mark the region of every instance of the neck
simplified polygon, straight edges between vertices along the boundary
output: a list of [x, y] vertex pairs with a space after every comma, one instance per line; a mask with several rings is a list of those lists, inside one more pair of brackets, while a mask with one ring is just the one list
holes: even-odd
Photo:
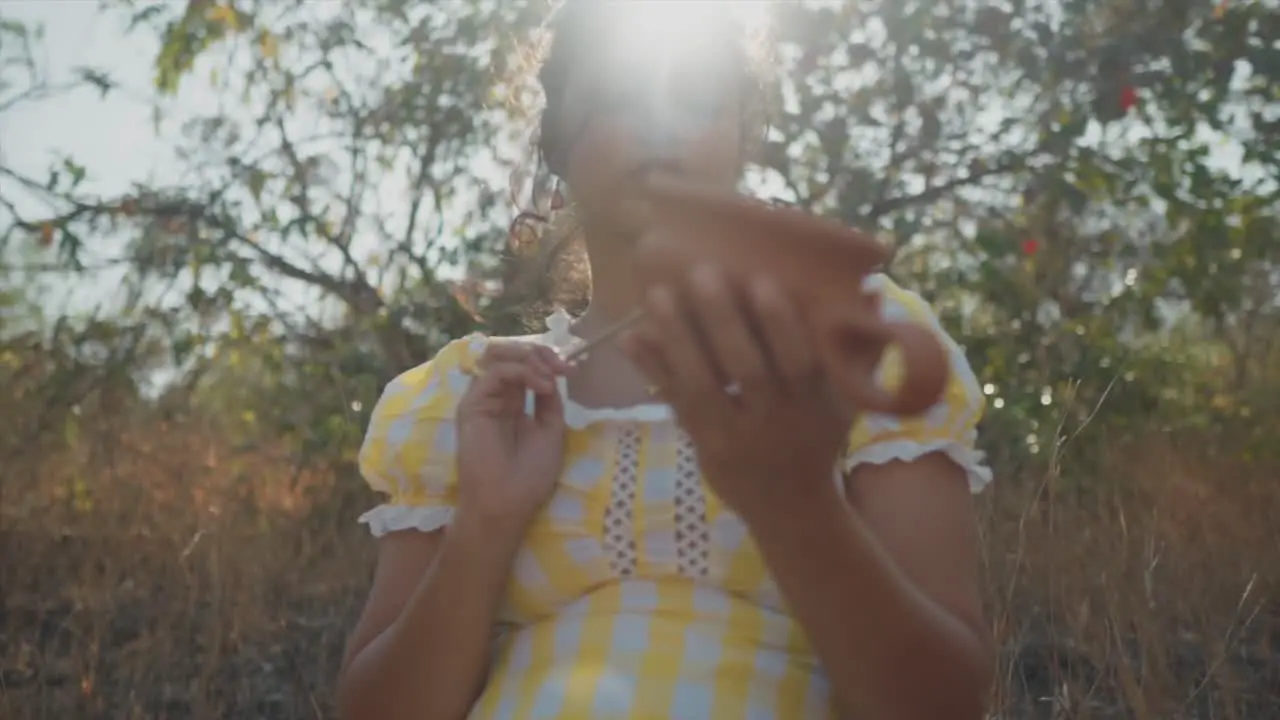
[[577, 324], [578, 335], [592, 335], [612, 325], [628, 315], [641, 304], [643, 291], [636, 278], [632, 255], [633, 238], [627, 237], [615, 230], [585, 227], [585, 240], [588, 251], [591, 276], [592, 293], [590, 305]]

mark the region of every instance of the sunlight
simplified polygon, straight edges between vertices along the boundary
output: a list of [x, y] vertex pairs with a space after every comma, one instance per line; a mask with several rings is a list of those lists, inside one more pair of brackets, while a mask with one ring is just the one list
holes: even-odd
[[610, 21], [615, 39], [616, 60], [628, 69], [636, 71], [652, 71], [678, 58], [685, 61], [695, 59], [709, 23], [714, 23], [727, 8], [751, 33], [764, 28], [768, 20], [767, 3], [761, 0], [630, 0], [615, 3]]
[[626, 20], [628, 29], [639, 36], [647, 36], [665, 44], [683, 35], [682, 30], [697, 30], [698, 20], [704, 20], [728, 9], [750, 29], [755, 29], [767, 21], [767, 2], [759, 0], [629, 0], [616, 3], [616, 11]]
[[606, 4], [607, 11], [595, 17], [601, 24], [602, 53], [597, 73], [609, 87], [626, 88], [638, 113], [632, 118], [641, 122], [652, 143], [661, 145], [682, 139], [706, 124], [715, 113], [725, 87], [719, 80], [726, 72], [723, 45], [726, 37], [736, 35], [725, 15], [737, 21], [751, 38], [766, 29], [768, 3], [758, 0], [625, 0]]

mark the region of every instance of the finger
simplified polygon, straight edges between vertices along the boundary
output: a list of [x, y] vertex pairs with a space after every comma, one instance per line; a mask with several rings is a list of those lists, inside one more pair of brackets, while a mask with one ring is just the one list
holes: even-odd
[[770, 383], [769, 372], [765, 352], [750, 326], [750, 319], [726, 278], [713, 268], [705, 267], [696, 270], [691, 279], [691, 292], [698, 323], [704, 332], [716, 365], [722, 373], [722, 380], [757, 389]]
[[556, 393], [557, 389], [553, 375], [530, 361], [491, 361], [485, 368], [484, 373], [476, 379], [476, 391], [488, 395], [499, 394], [514, 387], [522, 389], [527, 388], [541, 395]]
[[671, 370], [658, 348], [658, 340], [645, 330], [636, 328], [619, 338], [619, 346], [644, 377], [651, 383], [661, 389], [670, 386], [674, 381]]
[[546, 345], [538, 344], [534, 346], [534, 356], [554, 375], [561, 375], [565, 374], [569, 371], [570, 367], [569, 363], [563, 358], [557, 349]]
[[767, 278], [758, 278], [751, 283], [748, 291], [760, 332], [769, 351], [769, 363], [777, 375], [786, 386], [794, 387], [815, 377], [818, 365], [813, 342], [796, 308], [785, 296], [775, 282]]
[[550, 426], [564, 422], [564, 413], [562, 397], [558, 391], [536, 395], [533, 420], [540, 426]]
[[519, 360], [528, 356], [532, 350], [532, 344], [515, 341], [494, 339], [486, 343], [483, 351], [476, 363], [481, 364], [490, 364], [495, 362]]
[[883, 295], [877, 291], [872, 291], [863, 293], [863, 300], [870, 315], [875, 318], [881, 318], [883, 310]]
[[659, 286], [649, 290], [647, 299], [649, 328], [655, 342], [647, 344], [661, 357], [670, 372], [670, 381], [663, 389], [672, 393], [696, 392], [703, 393], [721, 389], [723, 383], [718, 378], [718, 374], [686, 312], [682, 312], [682, 307], [674, 292], [669, 287]]
[[532, 362], [545, 365], [555, 354], [553, 350], [542, 345], [523, 341], [507, 340], [493, 340], [487, 344], [483, 353], [476, 363], [478, 367], [486, 368], [492, 364], [506, 362]]
[[563, 375], [568, 371], [568, 365], [553, 348], [539, 344], [521, 341], [491, 341], [476, 364], [477, 375], [483, 375], [494, 363], [515, 362], [531, 364], [550, 375]]

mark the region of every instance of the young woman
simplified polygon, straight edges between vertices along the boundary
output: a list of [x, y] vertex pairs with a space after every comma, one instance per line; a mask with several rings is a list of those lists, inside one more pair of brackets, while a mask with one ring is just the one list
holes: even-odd
[[[389, 501], [363, 516], [380, 545], [373, 587], [344, 659], [338, 702], [347, 720], [414, 718], [864, 718], [878, 720], [981, 719], [992, 673], [992, 652], [980, 602], [977, 541], [970, 495], [991, 479], [973, 442], [984, 399], [960, 350], [946, 335], [953, 373], [943, 401], [919, 419], [845, 412], [824, 385], [822, 369], [785, 296], [764, 278], [732, 283], [712, 268], [692, 268], [686, 285], [641, 293], [629, 270], [630, 252], [647, 213], [639, 189], [649, 173], [662, 170], [733, 188], [755, 135], [759, 88], [746, 44], [724, 19], [703, 28], [697, 62], [663, 75], [624, 77], [612, 53], [628, 31], [627, 23], [604, 23], [599, 0], [568, 0], [551, 22], [552, 42], [538, 78], [546, 94], [538, 149], [550, 172], [569, 188], [588, 254], [593, 293], [589, 309], [574, 321], [556, 315], [543, 336], [500, 340], [474, 336], [449, 343], [433, 360], [394, 379], [375, 408], [361, 458], [362, 473]], [[649, 322], [571, 369], [556, 350], [606, 327], [638, 306], [647, 308]], [[943, 332], [921, 299], [876, 276], [867, 282], [889, 316], [912, 318]], [[890, 354], [884, 372], [898, 371]]]

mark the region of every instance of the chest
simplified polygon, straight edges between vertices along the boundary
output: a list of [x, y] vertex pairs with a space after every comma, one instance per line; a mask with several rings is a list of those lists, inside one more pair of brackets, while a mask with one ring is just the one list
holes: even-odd
[[[718, 499], [699, 471], [696, 451], [686, 435], [671, 420], [606, 418], [569, 433], [564, 474], [554, 494], [533, 525], [515, 561], [504, 614], [509, 621], [528, 622], [550, 615], [606, 586], [633, 580], [657, 581], [657, 587], [710, 587], [767, 608], [780, 609], [782, 601], [744, 522]], [[663, 601], [678, 604], [675, 593]]]

